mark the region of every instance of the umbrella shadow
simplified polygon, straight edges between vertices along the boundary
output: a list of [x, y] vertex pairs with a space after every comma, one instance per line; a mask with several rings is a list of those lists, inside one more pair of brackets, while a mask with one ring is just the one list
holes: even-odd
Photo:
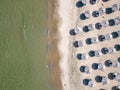
[[74, 47], [78, 48], [79, 46], [78, 45], [78, 41], [75, 41], [73, 44]]
[[71, 34], [69, 35], [75, 36], [76, 34], [74, 31], [74, 29], [71, 29], [69, 33]]
[[98, 64], [97, 63], [93, 63], [92, 66], [93, 69], [96, 70], [98, 69]]
[[84, 69], [85, 71], [85, 66], [81, 66], [80, 69], [81, 72], [85, 72]]
[[95, 79], [96, 82], [100, 83], [102, 81], [102, 77], [100, 76], [96, 76]]
[[89, 81], [89, 79], [84, 79], [83, 82], [84, 85], [88, 85]]
[[80, 8], [81, 7], [86, 6], [81, 2], [83, 1], [79, 1], [76, 3], [76, 7]]

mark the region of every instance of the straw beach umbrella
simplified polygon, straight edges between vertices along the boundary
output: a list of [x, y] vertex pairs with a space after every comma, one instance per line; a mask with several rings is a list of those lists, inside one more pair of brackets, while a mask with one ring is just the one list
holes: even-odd
[[74, 30], [75, 34], [80, 34], [82, 30], [80, 27], [76, 27]]
[[114, 86], [113, 85], [112, 90], [120, 90], [120, 86]]
[[116, 60], [112, 61], [113, 64], [111, 65], [115, 68], [116, 68], [120, 66], [119, 62]]
[[100, 7], [98, 11], [100, 16], [104, 14], [105, 12], [105, 10], [102, 6], [101, 9]]
[[105, 70], [105, 65], [100, 63], [98, 63], [98, 70], [103, 71]]
[[104, 71], [105, 69], [105, 65], [100, 63], [93, 63], [92, 66], [93, 69], [96, 70]]
[[97, 10], [93, 11], [92, 15], [94, 16], [92, 17], [98, 17], [104, 14], [105, 13], [105, 9], [101, 7], [102, 8], [100, 8]]
[[82, 40], [78, 40], [80, 41], [76, 41], [73, 43], [74, 47], [78, 48], [79, 47], [83, 47], [83, 43]]
[[82, 29], [80, 27], [76, 27], [76, 28], [69, 30], [71, 31], [68, 33], [71, 33], [69, 34], [74, 36], [81, 33]]
[[112, 80], [118, 80], [116, 81], [120, 82], [120, 73], [114, 72], [113, 73], [109, 73], [108, 76], [109, 79]]
[[90, 53], [88, 53], [90, 57], [95, 57], [93, 56], [100, 57], [102, 55], [101, 51], [97, 50], [93, 51], [92, 49], [91, 51], [88, 52]]
[[89, 74], [93, 72], [92, 71], [88, 66], [81, 66], [80, 69], [81, 72]]
[[109, 50], [109, 54], [112, 54], [116, 52], [115, 48], [111, 47], [109, 47], [108, 50]]
[[97, 37], [94, 37], [92, 38], [91, 39], [92, 44], [94, 44], [100, 41], [98, 39]]
[[83, 84], [90, 87], [94, 87], [95, 85], [94, 81], [91, 79], [84, 79], [83, 82]]
[[108, 21], [105, 21], [105, 20], [101, 22], [102, 26], [103, 28], [104, 26], [104, 28], [108, 26]]
[[104, 37], [105, 35], [105, 40], [111, 40], [112, 39], [112, 35], [110, 34], [105, 34]]
[[120, 66], [120, 63], [116, 60], [106, 60], [105, 63], [106, 66], [109, 67], [114, 66], [112, 67], [116, 68]]
[[117, 31], [117, 32], [120, 38], [120, 30]]
[[95, 78], [96, 82], [101, 83], [104, 85], [104, 84], [108, 84], [109, 82], [109, 80], [104, 76], [96, 76]]
[[78, 55], [77, 53], [77, 59], [80, 60], [87, 60], [88, 59], [88, 55], [87, 54], [83, 54], [79, 53]]
[[120, 17], [117, 17], [113, 20], [115, 20], [115, 25], [119, 25], [120, 23]]
[[87, 11], [86, 12], [81, 14], [80, 17], [81, 20], [85, 20], [90, 18], [91, 16], [91, 14], [89, 10]]
[[112, 9], [114, 11], [119, 11], [119, 7], [120, 8], [118, 4], [113, 4]]
[[95, 29], [95, 26], [93, 24], [89, 24], [88, 27], [89, 31], [91, 31]]

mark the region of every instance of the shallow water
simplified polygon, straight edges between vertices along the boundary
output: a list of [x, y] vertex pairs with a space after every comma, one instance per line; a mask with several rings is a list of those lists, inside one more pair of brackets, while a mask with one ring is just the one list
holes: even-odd
[[51, 90], [50, 75], [49, 70], [46, 65], [49, 63], [47, 59], [47, 4], [47, 0], [0, 0], [0, 90]]

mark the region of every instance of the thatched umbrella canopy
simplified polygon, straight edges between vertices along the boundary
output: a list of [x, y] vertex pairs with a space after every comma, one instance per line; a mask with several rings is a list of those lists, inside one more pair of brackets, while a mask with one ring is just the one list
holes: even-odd
[[87, 66], [81, 66], [80, 69], [81, 72], [89, 74], [93, 71]]
[[117, 60], [113, 60], [112, 63], [113, 63], [112, 66], [116, 68], [120, 66], [120, 64]]
[[94, 81], [91, 79], [84, 79], [83, 82], [83, 84], [90, 87], [94, 87], [95, 85]]
[[112, 9], [114, 11], [119, 11], [119, 7], [120, 8], [119, 4], [113, 4]]
[[95, 26], [93, 24], [89, 24], [88, 27], [89, 31], [91, 31], [95, 29]]
[[115, 20], [115, 25], [119, 25], [120, 23], [120, 17], [117, 17], [113, 20]]
[[118, 73], [110, 73], [109, 72], [108, 77], [110, 80], [114, 80], [116, 77]]
[[112, 54], [116, 52], [115, 48], [111, 47], [109, 47], [108, 50], [109, 50], [109, 54]]
[[92, 44], [94, 44], [100, 41], [98, 39], [97, 37], [94, 37], [92, 38], [91, 39]]
[[88, 55], [79, 53], [78, 55], [77, 53], [77, 59], [80, 60], [87, 60], [88, 59]]
[[88, 85], [90, 87], [94, 87], [95, 85], [94, 81], [93, 80], [89, 80]]
[[112, 39], [112, 35], [110, 34], [105, 34], [105, 40], [111, 40]]
[[105, 69], [105, 65], [104, 65], [100, 63], [93, 63], [92, 66], [93, 69], [96, 70], [104, 71]]
[[113, 86], [111, 90], [120, 90], [120, 86]]
[[103, 71], [105, 70], [105, 65], [104, 65], [100, 63], [98, 63], [98, 70]]
[[105, 12], [105, 8], [101, 7], [101, 9], [100, 7], [98, 11], [100, 16], [104, 14]]
[[108, 26], [109, 25], [108, 21], [103, 21], [101, 22], [102, 26], [103, 28], [104, 26], [104, 28]]

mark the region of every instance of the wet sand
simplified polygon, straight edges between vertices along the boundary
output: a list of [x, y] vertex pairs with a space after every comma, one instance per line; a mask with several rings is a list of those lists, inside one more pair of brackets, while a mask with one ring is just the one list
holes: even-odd
[[61, 74], [59, 65], [60, 59], [60, 55], [58, 51], [57, 45], [59, 41], [60, 37], [59, 39], [58, 32], [58, 26], [60, 22], [60, 18], [57, 11], [58, 9], [58, 2], [55, 0], [48, 0], [48, 55], [49, 65], [51, 76], [51, 78], [52, 90], [64, 90], [62, 89], [61, 78], [60, 79]]

